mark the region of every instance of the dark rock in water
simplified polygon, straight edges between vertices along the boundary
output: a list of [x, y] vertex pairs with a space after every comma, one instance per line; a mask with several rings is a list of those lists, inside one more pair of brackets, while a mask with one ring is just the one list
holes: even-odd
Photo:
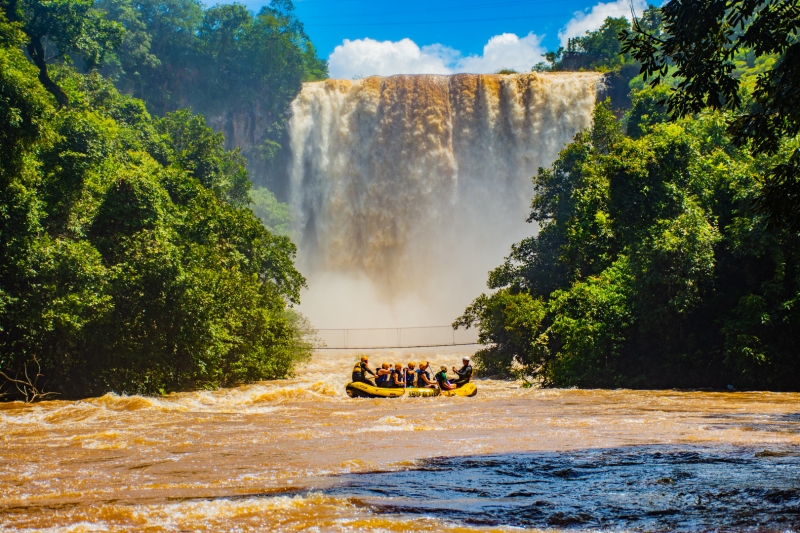
[[703, 531], [724, 529], [728, 531], [785, 531], [800, 528], [800, 449], [790, 448], [757, 451], [750, 448], [711, 449], [702, 447], [649, 446], [611, 449], [584, 450], [560, 453], [540, 453], [443, 458], [430, 460], [413, 469], [399, 472], [352, 474], [332, 490], [336, 495], [352, 495], [377, 511], [412, 515], [421, 514], [469, 524], [586, 529], [658, 531]]
[[582, 513], [575, 515], [568, 515], [562, 512], [557, 512], [547, 518], [547, 524], [553, 526], [568, 526], [590, 522], [593, 518], [590, 514]]

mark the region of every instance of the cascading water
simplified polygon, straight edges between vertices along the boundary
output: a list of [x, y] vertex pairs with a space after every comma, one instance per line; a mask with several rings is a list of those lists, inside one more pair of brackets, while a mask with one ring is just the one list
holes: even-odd
[[303, 295], [302, 309], [317, 327], [363, 327], [431, 325], [451, 322], [485, 286], [486, 272], [500, 263], [512, 244], [535, 230], [524, 223], [532, 193], [531, 177], [539, 167], [549, 165], [575, 133], [588, 126], [602, 76], [592, 73], [530, 74], [510, 75], [406, 75], [350, 81], [332, 80], [305, 84], [294, 103], [290, 129], [292, 159], [289, 170], [300, 267], [309, 279], [310, 291]]

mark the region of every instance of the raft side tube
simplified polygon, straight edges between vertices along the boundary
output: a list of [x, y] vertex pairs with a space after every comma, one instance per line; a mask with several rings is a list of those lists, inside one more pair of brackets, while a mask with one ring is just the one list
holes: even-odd
[[362, 397], [369, 398], [396, 398], [401, 396], [416, 397], [456, 396], [474, 397], [477, 393], [477, 388], [475, 384], [469, 383], [451, 391], [443, 391], [438, 388], [381, 388], [360, 382], [351, 382], [346, 385], [346, 391], [349, 397], [354, 398]]
[[346, 391], [349, 397], [354, 398], [358, 397], [377, 398], [394, 398], [402, 396], [405, 392], [405, 390], [401, 388], [381, 388], [360, 382], [351, 382], [346, 385]]
[[439, 396], [441, 392], [439, 388], [406, 388], [406, 397], [430, 397]]
[[474, 397], [477, 393], [477, 387], [474, 383], [468, 382], [462, 386], [450, 391], [441, 391], [442, 396], [453, 396]]

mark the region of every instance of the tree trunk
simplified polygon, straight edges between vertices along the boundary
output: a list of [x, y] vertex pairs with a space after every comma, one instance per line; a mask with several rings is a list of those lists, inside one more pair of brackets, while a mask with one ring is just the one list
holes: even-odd
[[31, 37], [31, 39], [27, 46], [27, 50], [34, 63], [39, 69], [39, 80], [46, 89], [55, 97], [59, 107], [65, 107], [69, 105], [69, 98], [65, 91], [50, 78], [47, 71], [47, 65], [45, 59], [45, 53], [42, 45], [40, 36]]

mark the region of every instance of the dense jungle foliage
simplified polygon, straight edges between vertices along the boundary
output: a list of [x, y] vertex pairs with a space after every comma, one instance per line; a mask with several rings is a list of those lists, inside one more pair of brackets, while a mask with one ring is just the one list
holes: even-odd
[[[0, 20], [0, 366], [5, 379], [3, 393], [31, 398], [45, 390], [72, 397], [107, 393], [155, 393], [194, 388], [205, 388], [288, 375], [296, 362], [310, 355], [304, 320], [290, 309], [305, 281], [293, 266], [295, 248], [288, 238], [270, 233], [248, 207], [250, 185], [241, 153], [223, 148], [223, 136], [208, 128], [203, 117], [182, 109], [152, 118], [142, 101], [121, 93], [95, 70], [81, 75], [68, 61], [96, 66], [123, 34], [119, 26], [94, 15], [91, 2], [68, 0], [23, 0], [3, 3]], [[36, 42], [59, 51], [61, 61], [37, 62]]]
[[275, 0], [255, 14], [241, 4], [221, 4], [205, 9], [198, 0], [98, 0], [96, 8], [104, 12], [107, 19], [119, 22], [125, 31], [119, 47], [110, 55], [102, 72], [113, 79], [121, 91], [145, 101], [150, 112], [159, 115], [186, 107], [207, 115], [219, 115], [232, 108], [250, 106], [258, 102], [260, 112], [267, 114], [274, 123], [284, 118], [289, 104], [295, 97], [303, 80], [327, 78], [327, 64], [316, 56], [316, 51], [295, 16], [290, 0]]
[[[668, 2], [661, 10], [661, 32], [635, 22], [632, 29], [621, 32], [624, 53], [628, 53], [641, 64], [644, 77], [655, 88], [672, 79], [679, 80], [664, 100], [672, 118], [684, 117], [708, 107], [732, 112], [727, 129], [736, 146], [749, 146], [755, 154], [777, 155], [788, 150], [788, 157], [778, 157], [776, 163], [768, 172], [762, 193], [756, 201], [758, 210], [767, 214], [771, 225], [800, 230], [800, 149], [796, 144], [786, 148], [787, 139], [796, 140], [800, 132], [800, 4], [799, 0], [769, 1], [747, 0], [694, 0], [690, 2]], [[755, 74], [749, 79], [741, 76], [739, 62], [744, 57]]]
[[657, 29], [640, 23], [621, 31], [621, 60], [639, 60], [644, 75], [632, 81], [632, 106], [618, 122], [606, 102], [596, 106], [592, 128], [578, 134], [550, 169], [541, 169], [534, 179], [536, 193], [529, 220], [539, 225], [539, 233], [515, 245], [505, 263], [490, 273], [488, 286], [497, 292], [478, 297], [453, 327], [478, 327], [481, 342], [491, 345], [477, 353], [479, 369], [488, 374], [513, 374], [551, 386], [613, 387], [723, 387], [797, 390], [800, 386], [800, 267], [798, 140], [800, 84], [796, 75], [800, 8], [796, 2], [777, 4], [746, 2], [703, 1], [666, 3]]
[[634, 96], [634, 110], [627, 115], [627, 134], [604, 103], [596, 107], [592, 129], [579, 133], [550, 169], [542, 169], [534, 179], [536, 192], [529, 221], [539, 224], [539, 233], [515, 245], [505, 263], [490, 273], [489, 286], [497, 292], [478, 297], [454, 326], [477, 326], [481, 342], [492, 345], [475, 354], [484, 374], [517, 373], [553, 386], [612, 387], [717, 387], [797, 389], [800, 370], [797, 329], [800, 324], [800, 237], [795, 230], [767, 228], [767, 218], [751, 208], [764, 187], [764, 175], [776, 158], [755, 155], [731, 142], [724, 113], [709, 111], [669, 124], [657, 89], [643, 89]]
[[120, 91], [143, 100], [151, 114], [162, 116], [168, 112], [186, 108], [205, 115], [215, 129], [225, 134], [228, 149], [240, 146], [247, 161], [251, 181], [258, 186], [282, 192], [281, 169], [285, 164], [281, 147], [288, 143], [285, 127], [291, 105], [303, 82], [327, 78], [327, 63], [317, 57], [315, 49], [296, 17], [291, 0], [274, 0], [255, 14], [241, 4], [220, 4], [205, 9], [199, 0], [98, 0], [95, 8], [105, 14], [105, 19], [119, 23], [124, 30], [120, 45], [110, 52], [101, 73], [113, 80]]

